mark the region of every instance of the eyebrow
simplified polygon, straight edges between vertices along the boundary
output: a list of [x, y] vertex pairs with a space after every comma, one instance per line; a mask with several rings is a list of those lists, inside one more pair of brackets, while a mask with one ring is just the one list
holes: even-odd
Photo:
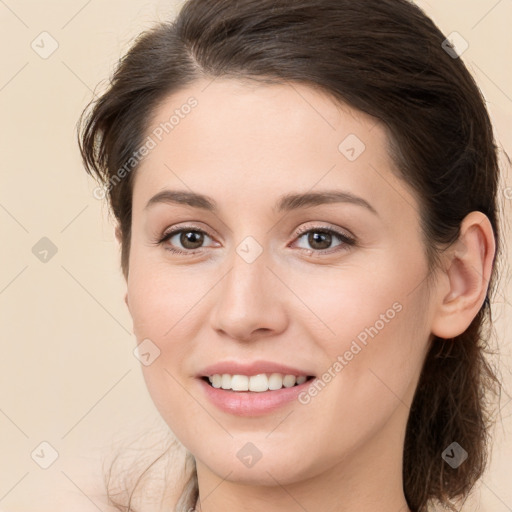
[[[327, 191], [300, 193], [291, 193], [280, 197], [274, 207], [274, 211], [279, 212], [286, 212], [303, 208], [325, 204], [338, 203], [348, 203], [363, 207], [378, 216], [377, 212], [372, 205], [362, 198], [346, 191], [329, 190]], [[215, 213], [218, 211], [218, 206], [215, 200], [211, 197], [193, 192], [165, 189], [152, 197], [145, 206], [145, 210], [156, 204], [162, 203], [167, 204], [179, 204], [202, 209]]]

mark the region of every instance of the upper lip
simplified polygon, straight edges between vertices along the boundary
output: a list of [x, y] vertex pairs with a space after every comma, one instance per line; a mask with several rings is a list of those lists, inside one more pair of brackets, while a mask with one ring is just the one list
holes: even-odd
[[245, 375], [249, 376], [266, 373], [280, 373], [285, 375], [306, 376], [314, 376], [311, 372], [271, 361], [257, 360], [259, 361], [245, 362], [246, 363], [231, 361], [222, 361], [206, 367], [199, 372], [198, 377], [208, 377], [216, 374]]

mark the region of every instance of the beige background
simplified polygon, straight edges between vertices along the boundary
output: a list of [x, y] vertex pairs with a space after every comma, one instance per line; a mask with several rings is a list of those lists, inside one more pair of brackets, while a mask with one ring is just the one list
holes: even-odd
[[[0, 512], [78, 510], [106, 510], [94, 495], [92, 478], [100, 476], [102, 453], [120, 440], [130, 439], [150, 426], [163, 431], [164, 426], [147, 393], [138, 362], [132, 352], [134, 345], [130, 319], [123, 300], [125, 286], [119, 269], [118, 251], [105, 207], [91, 195], [95, 184], [83, 171], [75, 139], [75, 123], [97, 84], [106, 79], [134, 36], [157, 21], [167, 19], [177, 11], [178, 2], [149, 0], [76, 0], [68, 1], [0, 0], [0, 38], [3, 65], [0, 71], [1, 151], [0, 224], [1, 239], [0, 296], [1, 353], [0, 364]], [[431, 0], [418, 2], [447, 35], [456, 30], [470, 43], [463, 57], [485, 95], [495, 127], [498, 143], [512, 155], [512, 76], [510, 58], [512, 47], [512, 0]], [[505, 395], [491, 465], [479, 488], [462, 510], [498, 512], [512, 511], [512, 490], [509, 484], [512, 467], [512, 403]], [[502, 284], [495, 301], [496, 335], [501, 351], [501, 367], [507, 392], [512, 391], [510, 335], [512, 331], [509, 272], [504, 270]], [[42, 237], [49, 238], [58, 251], [44, 263], [31, 250]], [[512, 201], [510, 169], [504, 166], [506, 173], [499, 198], [509, 215]], [[41, 444], [46, 441], [59, 453], [56, 461], [46, 470], [35, 462], [50, 461], [51, 450]], [[31, 47], [32, 41], [39, 52], [51, 50], [51, 40], [41, 32], [47, 31], [59, 46], [46, 60]]]

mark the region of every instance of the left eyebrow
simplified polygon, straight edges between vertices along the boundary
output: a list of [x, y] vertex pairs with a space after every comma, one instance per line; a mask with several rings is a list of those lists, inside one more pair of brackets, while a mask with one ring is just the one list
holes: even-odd
[[[274, 207], [274, 211], [280, 212], [293, 210], [325, 204], [336, 203], [348, 203], [363, 207], [378, 216], [377, 212], [372, 205], [362, 198], [346, 191], [321, 191], [319, 192], [298, 193], [288, 194], [280, 197]], [[177, 204], [183, 204], [187, 206], [198, 208], [213, 212], [218, 212], [218, 207], [216, 201], [211, 197], [193, 192], [165, 189], [155, 195], [149, 200], [144, 209], [148, 209], [151, 206], [158, 203]]]
[[313, 192], [298, 194], [288, 194], [280, 198], [277, 205], [273, 208], [279, 212], [295, 210], [295, 209], [333, 203], [349, 203], [366, 208], [374, 214], [378, 216], [378, 214], [374, 207], [364, 199], [349, 192], [345, 191], [322, 191], [318, 192]]

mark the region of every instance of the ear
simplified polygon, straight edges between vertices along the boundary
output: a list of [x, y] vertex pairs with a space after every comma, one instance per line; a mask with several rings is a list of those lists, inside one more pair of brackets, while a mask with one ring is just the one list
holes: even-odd
[[[116, 240], [120, 244], [122, 244], [122, 232], [120, 227], [119, 224], [116, 224], [114, 231]], [[124, 299], [125, 303], [128, 308], [129, 311], [130, 309], [128, 301], [128, 295], [126, 292]]]
[[115, 237], [118, 243], [121, 244], [122, 242], [122, 234], [120, 226], [117, 224], [115, 227], [114, 234], [115, 232]]
[[486, 296], [495, 253], [495, 241], [492, 226], [487, 216], [478, 211], [472, 211], [462, 221], [458, 240], [448, 249], [443, 257], [447, 257], [438, 284], [439, 298], [432, 324], [432, 334], [447, 339], [460, 335], [466, 330], [480, 310]]

